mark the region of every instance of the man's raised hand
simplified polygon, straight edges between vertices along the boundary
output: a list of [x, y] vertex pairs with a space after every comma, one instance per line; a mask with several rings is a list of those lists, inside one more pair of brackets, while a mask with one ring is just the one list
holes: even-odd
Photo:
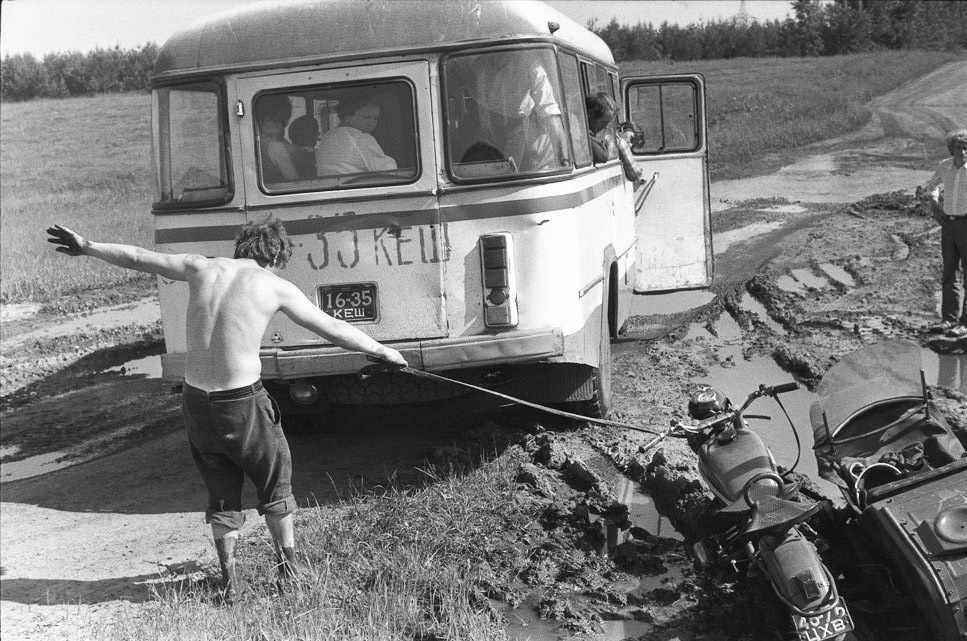
[[47, 233], [51, 236], [47, 239], [50, 243], [61, 246], [56, 247], [56, 251], [67, 254], [71, 256], [78, 256], [84, 253], [83, 249], [86, 244], [85, 239], [78, 234], [67, 228], [60, 225], [55, 225], [47, 229]]

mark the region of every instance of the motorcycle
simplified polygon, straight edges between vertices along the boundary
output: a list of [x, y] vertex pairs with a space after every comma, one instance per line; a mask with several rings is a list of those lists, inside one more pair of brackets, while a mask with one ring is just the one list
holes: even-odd
[[854, 627], [844, 599], [840, 597], [834, 578], [821, 559], [815, 543], [816, 532], [806, 523], [825, 508], [821, 502], [803, 499], [800, 481], [792, 480], [791, 469], [781, 473], [771, 452], [762, 440], [749, 426], [747, 419], [770, 418], [744, 414], [754, 401], [765, 396], [772, 397], [785, 412], [777, 395], [797, 389], [799, 384], [794, 382], [772, 387], [761, 385], [736, 409], [721, 392], [706, 386], [690, 396], [688, 410], [694, 424], [676, 423], [669, 435], [685, 438], [698, 458], [700, 475], [715, 497], [717, 510], [711, 517], [711, 535], [694, 544], [693, 551], [699, 566], [722, 565], [750, 578], [764, 577], [771, 588], [772, 605], [785, 618], [778, 623], [782, 637], [799, 641], [842, 640]]
[[904, 340], [890, 340], [850, 353], [829, 370], [818, 385], [817, 400], [809, 410], [819, 474], [840, 488], [843, 503], [823, 535], [832, 545], [826, 561], [843, 571], [842, 589], [858, 596], [849, 600], [858, 621], [869, 621], [876, 638], [924, 639], [924, 627], [939, 641], [967, 639], [967, 453], [930, 398], [921, 364], [920, 345]]

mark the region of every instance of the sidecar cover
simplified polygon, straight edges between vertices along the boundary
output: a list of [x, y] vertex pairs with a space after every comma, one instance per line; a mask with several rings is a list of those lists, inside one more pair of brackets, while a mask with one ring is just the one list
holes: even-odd
[[918, 344], [905, 340], [892, 340], [879, 343], [846, 355], [827, 372], [817, 388], [818, 399], [809, 410], [814, 439], [814, 447], [821, 476], [841, 487], [849, 487], [842, 477], [843, 468], [857, 461], [862, 469], [877, 463], [889, 463], [905, 472], [935, 469], [963, 456], [964, 450], [933, 404], [925, 399], [921, 379], [922, 361]]

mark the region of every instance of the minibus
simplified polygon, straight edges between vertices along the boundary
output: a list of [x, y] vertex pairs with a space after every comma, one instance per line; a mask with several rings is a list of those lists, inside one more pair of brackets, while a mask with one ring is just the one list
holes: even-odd
[[[153, 161], [157, 192], [152, 211], [158, 251], [231, 257], [236, 233], [246, 221], [281, 219], [294, 243], [294, 253], [281, 275], [299, 286], [320, 308], [401, 351], [412, 367], [535, 402], [599, 417], [609, 410], [611, 341], [624, 329], [634, 295], [709, 287], [712, 269], [704, 84], [699, 74], [621, 79], [611, 51], [598, 36], [542, 2], [501, 1], [308, 0], [288, 3], [259, 3], [206, 18], [175, 34], [162, 45], [151, 76]], [[319, 414], [332, 404], [382, 404], [440, 399], [460, 389], [400, 372], [361, 378], [364, 356], [337, 348], [278, 314], [264, 336], [261, 353], [263, 381], [287, 415]], [[620, 112], [598, 137], [614, 136], [620, 121], [634, 124], [633, 157], [648, 181], [630, 182], [615, 151], [597, 163], [592, 155], [585, 98], [604, 92], [613, 98]], [[166, 352], [162, 358], [163, 379], [177, 387], [184, 375], [186, 284], [158, 279]]]

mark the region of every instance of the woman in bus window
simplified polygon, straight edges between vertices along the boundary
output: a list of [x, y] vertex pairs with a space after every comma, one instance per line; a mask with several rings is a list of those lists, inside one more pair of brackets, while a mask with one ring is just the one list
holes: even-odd
[[319, 176], [392, 170], [397, 168], [396, 160], [385, 154], [376, 139], [372, 134], [378, 124], [381, 109], [373, 100], [361, 99], [340, 101], [337, 109], [340, 125], [323, 135], [316, 150], [316, 163]]
[[255, 117], [258, 128], [258, 142], [261, 161], [262, 178], [265, 183], [274, 183], [299, 179], [298, 173], [292, 162], [291, 153], [291, 145], [284, 137], [284, 132], [293, 111], [287, 95], [268, 95], [258, 99], [255, 106]]

